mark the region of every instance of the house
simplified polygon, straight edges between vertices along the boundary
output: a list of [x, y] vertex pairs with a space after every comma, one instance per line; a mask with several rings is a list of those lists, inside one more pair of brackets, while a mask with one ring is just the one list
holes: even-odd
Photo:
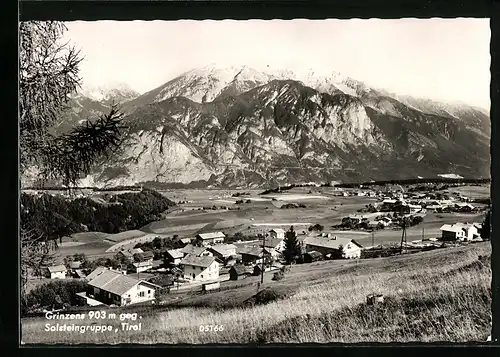
[[72, 270], [80, 269], [80, 267], [82, 263], [81, 261], [73, 261], [69, 262], [69, 268]]
[[142, 261], [153, 261], [154, 257], [154, 252], [152, 251], [144, 251], [140, 253], [134, 253], [133, 258], [134, 256], [134, 260], [137, 255], [139, 255], [142, 257]]
[[237, 249], [236, 245], [232, 244], [218, 244], [213, 246], [208, 249], [212, 254], [214, 256], [220, 259], [226, 259], [230, 257], [231, 256], [236, 255], [236, 251]]
[[308, 252], [303, 255], [303, 260], [305, 263], [309, 263], [317, 261], [322, 260], [324, 259], [323, 255], [319, 252], [317, 251], [312, 251]]
[[360, 258], [361, 254], [362, 246], [354, 240], [349, 238], [343, 238], [334, 236], [333, 238], [326, 238], [308, 237], [304, 240], [304, 244], [307, 252], [313, 251], [317, 251], [325, 255], [331, 254], [332, 257], [340, 257], [348, 259], [355, 258]]
[[225, 236], [222, 232], [213, 232], [211, 233], [205, 233], [196, 235], [195, 239], [204, 246], [208, 246], [216, 244], [219, 244], [224, 242]]
[[136, 273], [138, 273], [146, 271], [152, 269], [153, 265], [152, 260], [149, 260], [140, 262], [135, 262], [131, 265], [133, 265], [133, 271]]
[[385, 227], [384, 223], [381, 221], [372, 220], [367, 223], [368, 227], [368, 228], [372, 228], [372, 229], [376, 228]]
[[462, 212], [471, 212], [475, 209], [473, 205], [466, 203], [456, 203], [455, 206], [454, 206], [457, 211]]
[[283, 238], [271, 238], [269, 239], [265, 239], [264, 243], [264, 247], [274, 251], [277, 252], [281, 252], [284, 250], [285, 246], [285, 242]]
[[262, 273], [262, 266], [260, 264], [256, 264], [253, 269], [252, 275], [257, 276], [261, 275]]
[[188, 255], [182, 259], [180, 263], [183, 267], [184, 280], [185, 279], [192, 281], [204, 281], [215, 280], [219, 278], [219, 274], [220, 266], [219, 261], [215, 257], [211, 256], [200, 256]]
[[[261, 275], [262, 273], [262, 264], [256, 264], [256, 265], [249, 269], [252, 273], [252, 275], [257, 276]], [[267, 272], [272, 270], [276, 270], [276, 268], [272, 268], [271, 266], [267, 266], [265, 267], [264, 268], [264, 272]]]
[[[155, 290], [161, 287], [146, 281], [139, 280], [116, 271], [108, 269], [104, 269], [94, 275], [95, 277], [88, 282], [88, 288], [85, 297], [91, 298], [108, 305], [116, 305], [120, 306], [138, 303], [148, 301], [155, 299]], [[95, 273], [94, 270], [89, 276]], [[82, 297], [81, 292], [78, 296]]]
[[390, 211], [395, 207], [398, 202], [399, 204], [398, 200], [394, 199], [385, 199], [382, 201], [381, 210], [382, 211]]
[[133, 248], [135, 249], [122, 250], [117, 253], [131, 261], [134, 259], [134, 255], [140, 253], [144, 253], [144, 251], [142, 249], [138, 248]]
[[96, 277], [104, 271], [109, 269], [101, 266], [100, 266], [98, 267], [88, 275], [87, 275], [85, 279], [88, 281], [90, 281]]
[[80, 306], [100, 306], [104, 305], [103, 303], [95, 299], [91, 298], [88, 296], [86, 291], [82, 292], [81, 292], [74, 294], [77, 296], [76, 300], [78, 301]]
[[242, 259], [242, 258], [241, 254], [235, 254], [230, 256], [226, 258], [225, 259], [225, 265], [228, 266], [232, 266], [236, 264], [241, 263]]
[[409, 210], [409, 213], [412, 214], [420, 212], [422, 210], [422, 206], [421, 205], [409, 204], [407, 206]]
[[242, 259], [243, 264], [258, 264], [262, 263], [262, 259], [264, 255], [264, 254], [268, 256], [273, 256], [273, 254], [272, 250], [268, 248], [257, 247], [254, 247], [243, 250], [240, 251], [240, 252]]
[[469, 241], [480, 236], [477, 223], [476, 224], [462, 223], [459, 222], [452, 225], [448, 224], [443, 225], [440, 229], [442, 232], [442, 240], [448, 241], [452, 240]]
[[438, 212], [442, 210], [443, 208], [443, 206], [439, 204], [435, 204], [431, 205], [425, 206], [427, 207], [425, 208], [431, 212]]
[[416, 205], [412, 204], [400, 203], [402, 204], [395, 205], [393, 208], [394, 211], [396, 211], [401, 214], [413, 214], [418, 212], [422, 210], [422, 208], [420, 205]]
[[180, 242], [185, 246], [191, 243], [191, 238], [184, 238], [180, 239]]
[[271, 237], [277, 239], [284, 239], [285, 237], [285, 230], [278, 228], [277, 229], [273, 229], [269, 232]]
[[361, 223], [365, 218], [363, 215], [359, 215], [353, 214], [355, 215], [349, 215], [348, 218], [352, 223], [357, 224]]
[[188, 255], [201, 256], [213, 256], [213, 253], [209, 251], [206, 247], [197, 247], [191, 244], [189, 244], [180, 250], [184, 255], [184, 257]]
[[182, 251], [182, 249], [172, 249], [174, 250], [169, 250], [166, 252], [165, 253], [165, 260], [171, 264], [176, 265], [178, 265], [184, 256], [184, 254]]
[[72, 276], [77, 279], [84, 279], [86, 278], [86, 274], [80, 269], [76, 269], [72, 272]]
[[392, 222], [392, 220], [388, 217], [383, 217], [381, 218], [377, 221], [385, 227], [389, 226]]
[[67, 269], [64, 265], [55, 265], [57, 266], [53, 266], [47, 267], [47, 276], [51, 279], [66, 279]]
[[238, 264], [233, 266], [232, 266], [229, 271], [230, 280], [239, 280], [243, 279], [252, 274], [252, 272], [248, 270], [245, 266]]

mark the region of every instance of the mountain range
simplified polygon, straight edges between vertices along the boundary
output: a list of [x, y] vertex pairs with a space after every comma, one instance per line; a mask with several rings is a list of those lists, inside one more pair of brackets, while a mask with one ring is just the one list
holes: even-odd
[[148, 182], [224, 187], [260, 187], [304, 182], [359, 181], [401, 179], [453, 174], [468, 178], [490, 177], [490, 119], [487, 110], [463, 104], [446, 103], [394, 94], [337, 73], [316, 73], [312, 70], [301, 73], [285, 70], [258, 71], [247, 66], [218, 67], [207, 66], [189, 71], [142, 95], [123, 85], [82, 90], [71, 99], [71, 111], [58, 125], [56, 131], [63, 132], [82, 120], [92, 120], [99, 112], [106, 111], [113, 100], [121, 103], [125, 114], [124, 141], [112, 159], [97, 163], [93, 173], [82, 180], [82, 185], [93, 186], [129, 185]]

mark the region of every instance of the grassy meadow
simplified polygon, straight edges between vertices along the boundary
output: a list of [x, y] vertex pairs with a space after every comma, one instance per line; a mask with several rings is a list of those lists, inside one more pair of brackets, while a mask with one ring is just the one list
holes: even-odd
[[[57, 332], [44, 332], [45, 323], [91, 323], [91, 321], [46, 320], [42, 317], [26, 318], [22, 320], [22, 339], [24, 344], [37, 343], [103, 344], [134, 343], [198, 344], [209, 343], [273, 343], [340, 342], [345, 343], [368, 342], [420, 342], [451, 341], [456, 342], [485, 341], [490, 333], [491, 295], [490, 244], [486, 242], [393, 257], [348, 261], [325, 261], [294, 266], [283, 280], [275, 282], [267, 275], [258, 295], [265, 289], [277, 299], [264, 304], [251, 297], [257, 293], [256, 278], [227, 283], [234, 288], [204, 295], [193, 293], [168, 295], [175, 303], [168, 302], [163, 306], [111, 308], [118, 315], [121, 311], [139, 312], [142, 331], [122, 331], [101, 333]], [[386, 302], [376, 305], [366, 305], [366, 295], [372, 293], [383, 294]], [[224, 326], [222, 331], [200, 332], [200, 325]], [[104, 322], [119, 328], [120, 321], [113, 320]]]

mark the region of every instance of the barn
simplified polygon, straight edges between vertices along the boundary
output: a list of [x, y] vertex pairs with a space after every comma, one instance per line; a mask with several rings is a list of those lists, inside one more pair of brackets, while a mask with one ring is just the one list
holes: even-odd
[[309, 263], [322, 260], [324, 259], [323, 255], [320, 252], [316, 251], [311, 251], [309, 252], [308, 252], [303, 255], [303, 259], [305, 263]]
[[246, 278], [249, 274], [245, 266], [241, 265], [238, 264], [231, 267], [229, 271], [230, 280], [240, 280]]

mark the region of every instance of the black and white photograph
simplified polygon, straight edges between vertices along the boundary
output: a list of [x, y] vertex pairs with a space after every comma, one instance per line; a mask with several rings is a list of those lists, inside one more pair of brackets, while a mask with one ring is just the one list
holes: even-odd
[[477, 342], [491, 342], [492, 319], [491, 220], [490, 20], [486, 18], [372, 19], [313, 20], [25, 21], [19, 24], [20, 276], [21, 345], [50, 344], [235, 344]]

